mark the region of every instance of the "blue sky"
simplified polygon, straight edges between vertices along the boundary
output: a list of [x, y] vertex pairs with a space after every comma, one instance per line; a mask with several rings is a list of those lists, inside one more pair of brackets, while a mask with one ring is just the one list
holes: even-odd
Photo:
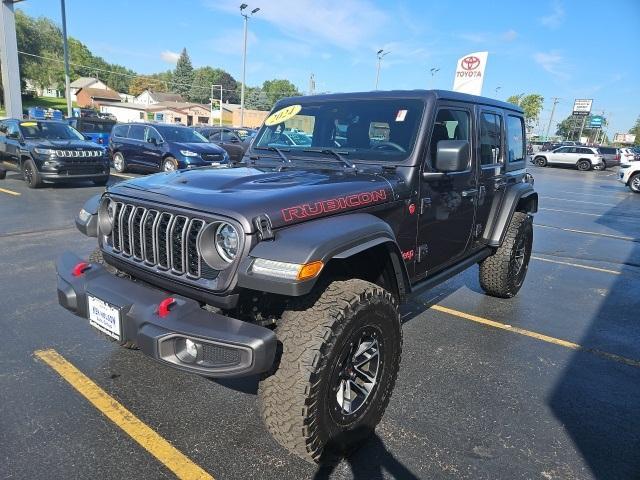
[[[545, 126], [551, 110], [551, 97], [561, 97], [555, 118], [559, 120], [569, 113], [574, 98], [594, 98], [594, 112], [605, 111], [612, 124], [610, 131], [628, 131], [640, 113], [640, 64], [637, 60], [640, 46], [640, 1], [542, 0], [536, 2], [475, 0], [442, 1], [396, 0], [244, 0], [252, 7], [262, 8], [250, 22], [247, 85], [257, 85], [271, 78], [287, 78], [306, 92], [310, 74], [315, 73], [317, 91], [368, 91], [374, 87], [377, 49], [382, 48], [391, 52], [384, 60], [380, 78], [380, 89], [451, 88], [457, 58], [471, 52], [485, 50], [490, 51], [482, 94], [503, 99], [515, 93], [541, 93], [545, 98], [545, 109], [540, 118]], [[242, 22], [238, 8], [241, 0], [92, 0], [67, 0], [68, 32], [107, 60], [125, 65], [141, 73], [150, 73], [172, 68], [178, 52], [186, 46], [195, 66], [209, 65], [226, 69], [237, 79], [241, 78]], [[59, 1], [55, 0], [28, 0], [18, 5], [30, 15], [41, 15], [60, 21]], [[429, 71], [435, 67], [441, 69], [433, 78]]]

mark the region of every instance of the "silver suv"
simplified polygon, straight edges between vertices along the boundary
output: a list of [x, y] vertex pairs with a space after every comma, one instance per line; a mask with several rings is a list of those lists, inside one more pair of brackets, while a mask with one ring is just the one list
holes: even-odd
[[575, 146], [562, 146], [550, 152], [540, 152], [533, 157], [532, 162], [541, 167], [549, 165], [571, 165], [582, 171], [587, 171], [593, 169], [603, 169], [605, 166], [603, 159], [603, 155], [599, 153], [598, 149], [593, 147]]

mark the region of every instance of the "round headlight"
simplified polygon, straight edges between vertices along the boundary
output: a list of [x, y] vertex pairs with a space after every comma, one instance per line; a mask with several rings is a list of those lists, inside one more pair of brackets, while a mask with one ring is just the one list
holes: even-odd
[[237, 254], [239, 245], [239, 238], [237, 230], [230, 224], [226, 223], [221, 223], [218, 227], [215, 234], [215, 244], [217, 252], [223, 260], [229, 263], [233, 262]]
[[116, 208], [116, 203], [109, 198], [104, 198], [102, 201], [98, 210], [98, 219], [99, 229], [101, 233], [105, 235], [109, 235], [112, 231]]

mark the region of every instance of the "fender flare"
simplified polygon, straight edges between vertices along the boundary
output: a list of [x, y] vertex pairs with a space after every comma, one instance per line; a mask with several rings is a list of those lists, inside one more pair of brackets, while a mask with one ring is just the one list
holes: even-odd
[[260, 242], [250, 251], [249, 256], [240, 263], [238, 273], [238, 286], [255, 290], [280, 294], [288, 296], [300, 296], [309, 293], [317, 281], [318, 277], [305, 281], [288, 280], [256, 275], [249, 271], [254, 258], [259, 258], [290, 263], [303, 264], [320, 260], [326, 265], [333, 259], [345, 259], [379, 245], [387, 244], [399, 289], [401, 293], [408, 289], [408, 275], [393, 232], [388, 224], [374, 215], [363, 213], [356, 213], [319, 219], [291, 226], [274, 232], [275, 236], [273, 240]]
[[82, 208], [75, 218], [75, 224], [78, 230], [86, 236], [91, 237], [97, 237], [98, 233], [98, 210], [102, 196], [102, 194], [98, 194], [89, 198], [84, 204]]
[[503, 196], [500, 204], [499, 211], [495, 214], [490, 212], [490, 217], [495, 219], [492, 224], [488, 234], [484, 239], [489, 246], [494, 247], [499, 247], [503, 241], [509, 224], [516, 210], [532, 214], [537, 212], [538, 208], [538, 195], [535, 191], [532, 184], [528, 183], [518, 183], [518, 184], [508, 187]]

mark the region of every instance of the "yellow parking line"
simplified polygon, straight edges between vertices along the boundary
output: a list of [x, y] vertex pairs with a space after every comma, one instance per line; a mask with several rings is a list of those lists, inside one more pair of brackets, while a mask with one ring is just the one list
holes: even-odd
[[623, 272], [607, 269], [589, 266], [586, 265], [549, 259], [535, 256], [531, 256], [531, 259], [547, 262], [570, 266], [580, 268], [601, 272], [606, 273], [617, 275], [619, 275]]
[[589, 348], [569, 341], [549, 336], [528, 330], [480, 317], [439, 305], [434, 305], [429, 308], [451, 315], [481, 324], [508, 331], [539, 340], [574, 350], [588, 352], [613, 361], [631, 366], [640, 368], [640, 360], [636, 360], [596, 349]]
[[592, 235], [623, 240], [636, 242], [638, 240], [632, 237], [624, 236], [609, 234], [598, 232], [581, 230], [561, 227], [546, 225], [537, 223], [536, 227], [548, 228], [553, 229], [557, 229], [569, 232], [576, 233]]
[[134, 176], [117, 173], [110, 173], [111, 176], [113, 176], [130, 179], [135, 178]]
[[122, 405], [109, 395], [63, 357], [53, 349], [34, 351], [35, 356], [39, 358], [55, 371], [77, 391], [106, 416], [175, 474], [179, 479], [206, 479], [213, 480], [213, 477], [179, 451], [157, 433], [141, 421]]
[[20, 196], [21, 194], [21, 193], [6, 189], [2, 188], [0, 188], [0, 192], [6, 193], [10, 195], [16, 196]]

